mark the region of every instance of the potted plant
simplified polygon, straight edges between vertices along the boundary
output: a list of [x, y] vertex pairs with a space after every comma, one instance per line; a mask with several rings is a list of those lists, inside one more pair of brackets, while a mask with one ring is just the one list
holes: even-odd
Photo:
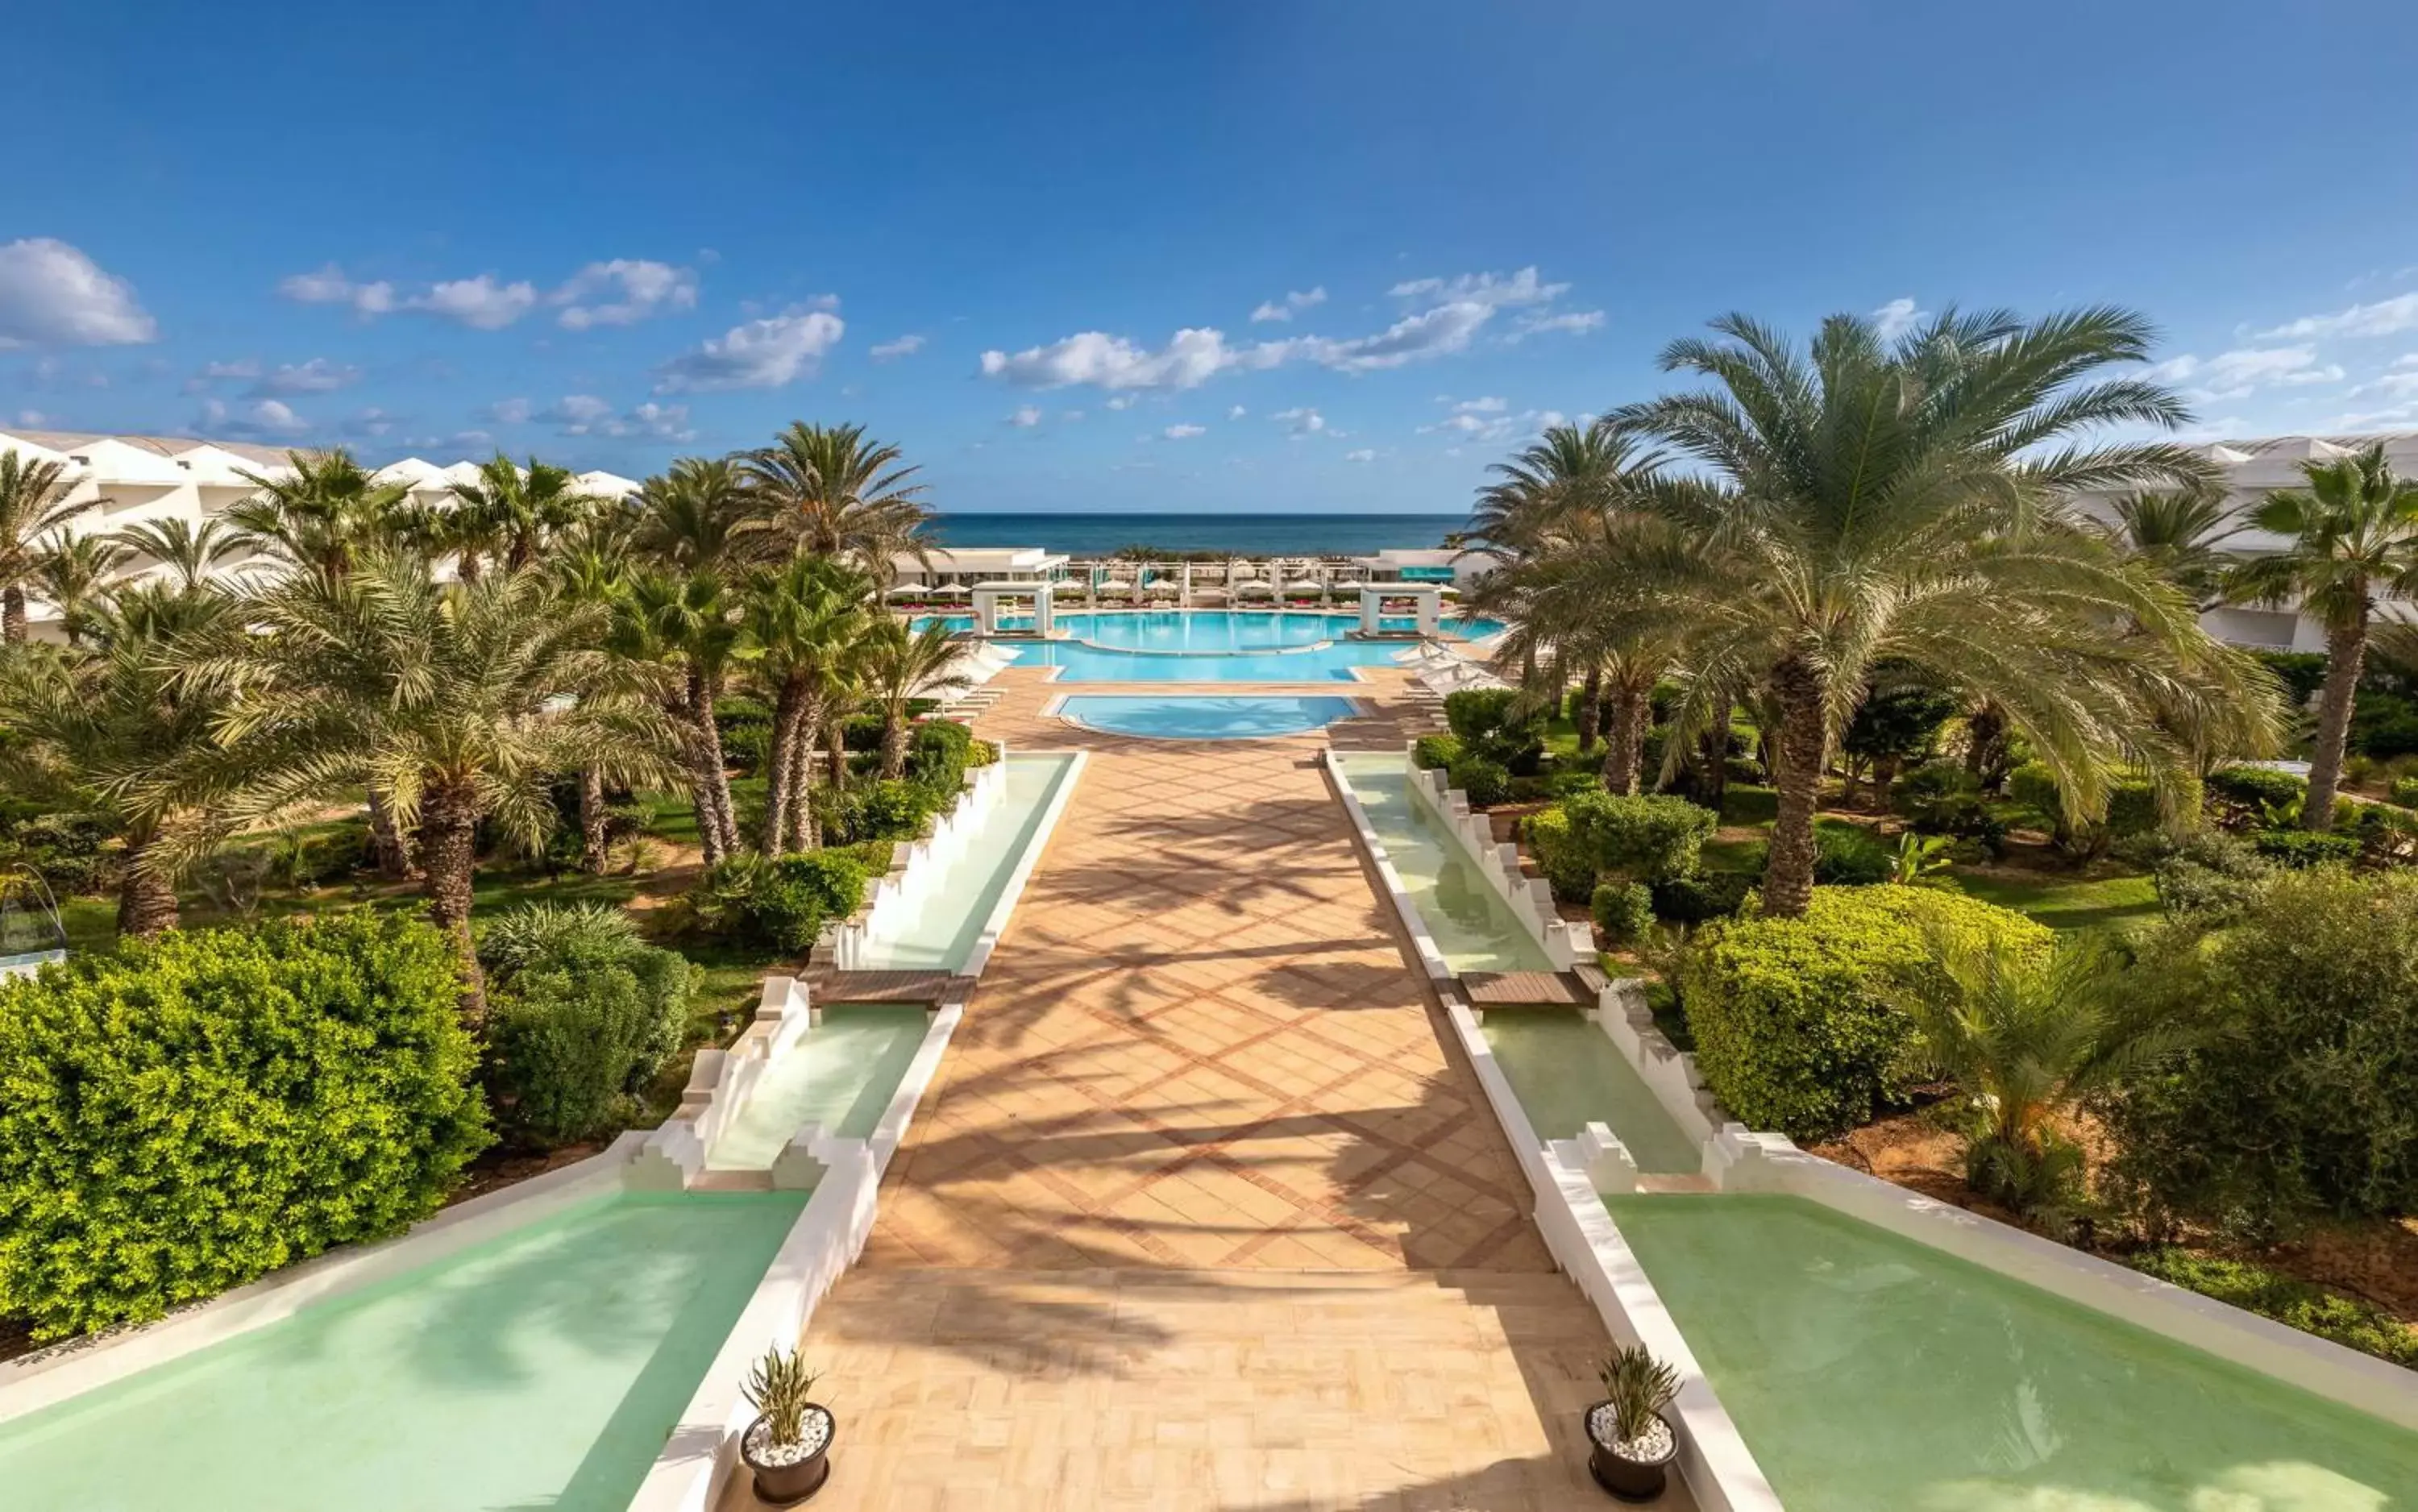
[[1641, 1345], [1617, 1349], [1603, 1363], [1599, 1373], [1607, 1397], [1587, 1408], [1584, 1423], [1591, 1444], [1590, 1470], [1597, 1482], [1617, 1499], [1644, 1504], [1660, 1498], [1666, 1487], [1667, 1466], [1677, 1451], [1676, 1428], [1665, 1411], [1678, 1389], [1677, 1372]]
[[829, 1474], [828, 1451], [835, 1433], [835, 1421], [829, 1409], [809, 1399], [819, 1374], [805, 1368], [800, 1356], [774, 1346], [757, 1363], [742, 1391], [758, 1414], [741, 1437], [741, 1457], [752, 1473], [757, 1499], [773, 1505], [790, 1505], [811, 1497], [821, 1488]]

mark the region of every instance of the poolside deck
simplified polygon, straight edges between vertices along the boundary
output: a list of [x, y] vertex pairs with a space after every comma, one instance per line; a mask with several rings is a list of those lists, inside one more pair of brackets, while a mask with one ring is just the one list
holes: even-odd
[[[1420, 1508], [1550, 1512], [1604, 1504], [1585, 1473], [1578, 1419], [1606, 1339], [1593, 1310], [1551, 1266], [1512, 1155], [1354, 845], [1316, 759], [1326, 735], [1215, 744], [1151, 741], [1073, 728], [1039, 713], [1053, 689], [1035, 669], [1009, 668], [977, 727], [1020, 750], [1088, 748], [1093, 757], [886, 1181], [880, 1218], [862, 1261], [817, 1314], [804, 1345], [843, 1420], [834, 1475], [817, 1506], [872, 1508]], [[1335, 736], [1383, 745], [1427, 723], [1388, 667], [1353, 690], [1371, 710]]]

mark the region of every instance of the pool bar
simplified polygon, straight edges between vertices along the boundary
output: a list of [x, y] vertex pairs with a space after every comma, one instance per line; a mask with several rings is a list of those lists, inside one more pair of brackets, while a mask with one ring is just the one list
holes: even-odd
[[[1656, 1031], [1635, 983], [1604, 982], [1592, 1010], [1473, 1007], [1459, 987], [1456, 963], [1523, 958], [1524, 921], [1431, 878], [1423, 852], [1448, 839], [1470, 867], [1484, 864], [1492, 835], [1454, 822], [1467, 807], [1428, 774], [1409, 775], [1407, 754], [1327, 756], [1333, 784], [1536, 1195], [1535, 1219], [1556, 1260], [1595, 1304], [1615, 1340], [1643, 1343], [1679, 1371], [1680, 1467], [1700, 1507], [1836, 1512], [1882, 1506], [2110, 1512], [2377, 1512], [2418, 1507], [2418, 1392], [2408, 1371], [1814, 1156], [1725, 1119], [1693, 1069]], [[1437, 800], [1405, 806], [1392, 799], [1398, 785]]]

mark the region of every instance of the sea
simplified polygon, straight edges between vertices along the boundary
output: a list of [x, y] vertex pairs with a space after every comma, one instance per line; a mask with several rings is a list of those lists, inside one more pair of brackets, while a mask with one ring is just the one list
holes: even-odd
[[941, 544], [951, 546], [1037, 546], [1073, 556], [1107, 556], [1132, 545], [1170, 552], [1227, 551], [1237, 555], [1288, 557], [1371, 554], [1385, 548], [1429, 549], [1441, 546], [1446, 534], [1467, 527], [1465, 515], [1420, 513], [1360, 514], [1276, 514], [961, 512], [940, 514], [929, 528]]

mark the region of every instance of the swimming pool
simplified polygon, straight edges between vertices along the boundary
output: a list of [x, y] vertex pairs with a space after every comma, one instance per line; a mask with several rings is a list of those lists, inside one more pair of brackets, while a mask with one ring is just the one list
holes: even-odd
[[[1206, 681], [1299, 682], [1356, 681], [1355, 667], [1388, 664], [1404, 648], [1404, 642], [1348, 638], [1357, 627], [1357, 615], [1193, 610], [1059, 614], [1053, 621], [1069, 638], [1044, 642], [1011, 643], [1017, 664], [1057, 667], [1053, 681], [1071, 683], [1197, 682]], [[1442, 627], [1449, 633], [1479, 638], [1500, 631], [1501, 622], [1487, 619], [1446, 619]], [[941, 620], [955, 629], [972, 631], [972, 617], [945, 616]], [[1391, 618], [1381, 622], [1389, 630], [1409, 633], [1415, 621]], [[1031, 619], [1004, 619], [1002, 629], [1029, 628]]]
[[1272, 738], [1315, 731], [1358, 711], [1354, 699], [1330, 695], [1194, 695], [1162, 696], [1077, 695], [1057, 699], [1045, 710], [1078, 725], [1105, 732], [1161, 740], [1241, 740]]

